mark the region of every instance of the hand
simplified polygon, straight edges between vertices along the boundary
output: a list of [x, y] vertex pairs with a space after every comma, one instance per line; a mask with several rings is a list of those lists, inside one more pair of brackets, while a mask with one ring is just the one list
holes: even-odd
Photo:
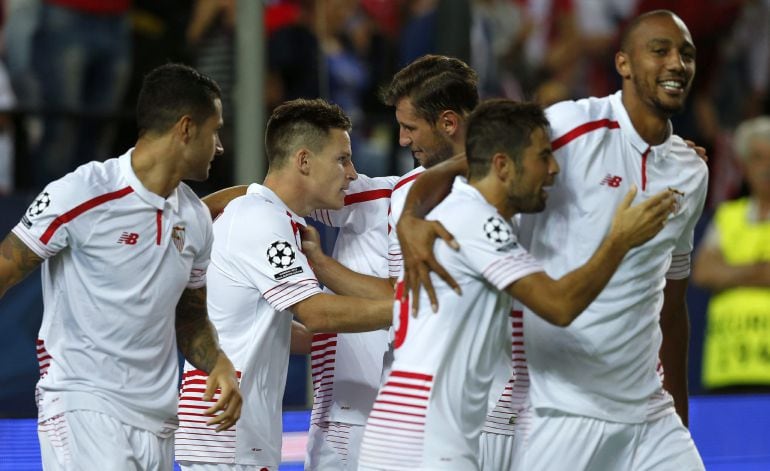
[[300, 234], [302, 241], [302, 250], [303, 252], [311, 263], [318, 260], [320, 257], [324, 256], [319, 233], [313, 226], [309, 225], [304, 227], [300, 226]]
[[664, 190], [645, 201], [632, 207], [631, 203], [636, 195], [638, 189], [634, 184], [616, 211], [610, 231], [610, 236], [621, 243], [626, 244], [629, 249], [645, 243], [656, 235], [663, 229], [670, 214], [675, 210], [676, 200], [672, 190]]
[[[205, 415], [214, 415], [215, 417], [207, 421], [206, 425], [211, 425], [218, 424], [216, 431], [218, 432], [229, 429], [236, 423], [241, 414], [242, 400], [235, 371], [232, 364], [225, 354], [220, 351], [216, 364], [208, 376], [206, 388], [203, 398], [204, 401], [212, 401], [218, 388], [220, 391], [219, 398], [215, 404], [204, 412]], [[219, 411], [223, 411], [219, 414], [215, 415]]]
[[429, 276], [430, 272], [434, 272], [459, 294], [462, 294], [459, 285], [437, 261], [433, 253], [433, 242], [440, 237], [453, 249], [459, 250], [459, 246], [451, 234], [438, 221], [426, 221], [404, 212], [399, 221], [397, 227], [397, 232], [402, 252], [404, 268], [404, 284], [408, 289], [403, 291], [404, 299], [411, 291], [412, 301], [412, 312], [415, 316], [419, 308], [419, 295], [420, 287], [424, 286], [430, 300], [433, 311], [437, 312], [438, 304], [434, 288]]
[[651, 239], [661, 231], [665, 225], [670, 214], [674, 213], [676, 206], [676, 200], [674, 192], [670, 189], [662, 191], [644, 202], [632, 207], [631, 204], [637, 192], [637, 187], [633, 185], [616, 211], [610, 231], [610, 235], [630, 248], [641, 245]]
[[708, 162], [708, 157], [706, 153], [706, 149], [702, 146], [698, 146], [694, 141], [688, 140], [684, 140], [688, 147], [692, 148], [696, 153], [704, 162]]

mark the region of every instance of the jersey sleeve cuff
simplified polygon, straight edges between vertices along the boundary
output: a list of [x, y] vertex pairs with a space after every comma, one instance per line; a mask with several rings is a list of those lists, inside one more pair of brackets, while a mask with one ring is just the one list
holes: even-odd
[[27, 230], [20, 221], [12, 230], [12, 233], [18, 237], [23, 243], [39, 257], [43, 259], [48, 259], [57, 253], [51, 250], [36, 237]]
[[509, 285], [518, 280], [531, 274], [544, 271], [543, 267], [532, 257], [528, 254], [521, 254], [519, 255], [511, 255], [494, 261], [482, 272], [484, 277], [498, 289], [502, 291], [506, 289]]
[[320, 294], [321, 290], [317, 279], [304, 279], [280, 284], [275, 286], [263, 294], [265, 299], [275, 310], [282, 311], [307, 298], [316, 294]]
[[671, 264], [665, 276], [666, 279], [677, 280], [685, 279], [689, 277], [691, 272], [691, 253], [682, 254], [673, 254]]

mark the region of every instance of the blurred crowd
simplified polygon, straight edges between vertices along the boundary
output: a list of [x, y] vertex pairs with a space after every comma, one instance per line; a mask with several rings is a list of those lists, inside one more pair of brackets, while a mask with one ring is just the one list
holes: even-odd
[[[467, 61], [480, 75], [482, 97], [533, 98], [547, 105], [563, 99], [606, 95], [619, 86], [612, 65], [620, 28], [639, 12], [662, 7], [675, 10], [690, 27], [698, 52], [698, 71], [688, 111], [674, 123], [680, 134], [707, 148], [712, 163], [710, 205], [744, 192], [740, 166], [733, 156], [732, 132], [740, 122], [767, 112], [770, 59], [770, 0], [266, 0], [265, 9], [267, 71], [265, 95], [268, 111], [286, 99], [321, 96], [341, 105], [354, 122], [353, 145], [357, 168], [370, 175], [400, 174], [412, 167], [411, 155], [397, 150], [397, 132], [390, 111], [381, 104], [377, 91], [399, 68], [427, 52], [450, 54]], [[0, 194], [17, 190], [33, 192], [82, 163], [121, 153], [135, 138], [132, 109], [141, 78], [150, 69], [169, 60], [189, 63], [217, 80], [225, 94], [225, 158], [218, 160], [203, 193], [233, 183], [235, 52], [235, 0], [2, 0], [2, 66], [0, 72]]]

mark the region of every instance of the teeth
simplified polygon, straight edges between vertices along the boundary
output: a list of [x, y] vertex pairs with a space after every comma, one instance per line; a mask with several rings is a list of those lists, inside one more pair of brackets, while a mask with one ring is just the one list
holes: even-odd
[[677, 81], [664, 81], [660, 84], [665, 88], [674, 89], [678, 90], [682, 89], [682, 83]]

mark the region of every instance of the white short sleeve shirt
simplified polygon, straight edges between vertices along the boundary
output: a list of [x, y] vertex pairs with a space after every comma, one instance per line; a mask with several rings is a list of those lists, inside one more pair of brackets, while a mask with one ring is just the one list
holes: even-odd
[[[394, 310], [394, 360], [392, 368], [379, 392], [365, 429], [360, 458], [361, 469], [441, 469], [464, 470], [477, 468], [478, 440], [488, 408], [488, 397], [497, 366], [511, 355], [511, 297], [502, 290], [519, 279], [543, 269], [519, 244], [512, 228], [482, 196], [477, 190], [458, 177], [450, 195], [428, 215], [428, 219], [437, 219], [454, 234], [461, 248], [458, 253], [437, 241], [436, 257], [462, 287], [463, 295], [459, 296], [441, 280], [434, 278], [440, 311], [433, 314], [426, 296], [421, 301], [417, 319], [411, 316], [409, 303], [396, 303]], [[400, 282], [398, 292], [404, 288]]]
[[183, 289], [204, 287], [212, 240], [211, 222], [206, 208], [189, 187], [181, 183], [166, 200], [145, 188], [132, 171], [131, 150], [119, 158], [87, 164], [48, 185], [34, 201], [13, 231], [32, 251], [46, 260], [42, 267], [44, 314], [37, 348], [47, 353], [48, 370], [39, 383], [39, 416], [42, 421], [69, 410], [88, 409], [111, 415], [125, 423], [161, 434], [167, 434], [176, 427], [177, 385], [178, 372], [175, 327], [175, 309]]
[[253, 183], [245, 195], [230, 202], [214, 224], [214, 240], [211, 265], [208, 275], [208, 309], [210, 319], [218, 331], [221, 347], [231, 360], [240, 376], [240, 386], [244, 401], [241, 417], [234, 430], [216, 433], [213, 427], [206, 426], [202, 410], [211, 405], [200, 400], [205, 388], [206, 375], [188, 363], [185, 367], [179, 406], [180, 427], [176, 433], [175, 447], [177, 461], [255, 465], [276, 469], [281, 460], [282, 402], [289, 356], [292, 314], [288, 309], [295, 304], [321, 292], [318, 283], [301, 249], [299, 229], [306, 221], [292, 212], [269, 188]]
[[[708, 174], [706, 165], [678, 136], [672, 135], [662, 144], [650, 147], [635, 131], [618, 93], [604, 98], [592, 98], [553, 105], [547, 111], [552, 130], [552, 145], [561, 170], [551, 191], [545, 212], [534, 215], [521, 215], [521, 241], [555, 279], [584, 264], [597, 249], [608, 230], [616, 208], [632, 185], [638, 186], [635, 205], [665, 189], [672, 188], [679, 192], [677, 211], [658, 235], [645, 244], [630, 251], [602, 293], [568, 328], [557, 328], [525, 308], [524, 327], [531, 388], [530, 398], [535, 408], [554, 408], [570, 413], [619, 422], [636, 423], [644, 421], [649, 398], [662, 387], [656, 369], [661, 338], [659, 319], [666, 277], [673, 260], [687, 258], [692, 250], [693, 230], [704, 205]], [[690, 274], [688, 265], [677, 269], [679, 278]]]

